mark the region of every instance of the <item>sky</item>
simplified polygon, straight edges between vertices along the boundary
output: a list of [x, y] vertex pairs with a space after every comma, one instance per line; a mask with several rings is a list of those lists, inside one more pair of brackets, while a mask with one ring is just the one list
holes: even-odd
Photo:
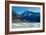
[[16, 6], [12, 6], [12, 10], [18, 14], [20, 14], [26, 11], [26, 10], [30, 10], [28, 11], [32, 12], [30, 11], [35, 12], [40, 12], [40, 7], [26, 7]]

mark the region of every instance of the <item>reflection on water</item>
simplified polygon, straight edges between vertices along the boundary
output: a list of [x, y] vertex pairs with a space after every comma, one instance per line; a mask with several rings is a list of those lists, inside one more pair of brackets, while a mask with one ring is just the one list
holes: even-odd
[[40, 27], [40, 23], [13, 23], [12, 26], [12, 28], [33, 28], [34, 27], [35, 28]]

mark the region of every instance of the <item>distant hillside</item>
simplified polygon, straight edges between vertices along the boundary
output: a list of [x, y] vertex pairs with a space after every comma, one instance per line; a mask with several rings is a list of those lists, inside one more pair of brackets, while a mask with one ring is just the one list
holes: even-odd
[[[36, 12], [38, 13], [30, 11], [26, 10], [28, 11], [26, 11], [23, 13], [19, 15], [16, 13], [12, 13], [13, 17], [15, 17], [15, 16], [19, 18], [16, 19], [20, 19], [22, 21], [27, 20], [25, 21], [32, 22], [40, 22], [40, 13]], [[14, 19], [16, 18], [12, 18]]]

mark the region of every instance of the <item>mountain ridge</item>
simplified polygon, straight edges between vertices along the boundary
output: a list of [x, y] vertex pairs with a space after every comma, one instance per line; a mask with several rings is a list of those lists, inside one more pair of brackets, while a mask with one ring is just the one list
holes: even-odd
[[25, 21], [34, 22], [40, 22], [40, 13], [36, 13], [31, 11], [26, 10], [28, 11], [26, 11], [19, 15], [17, 13], [16, 16], [17, 17], [22, 21], [27, 20]]

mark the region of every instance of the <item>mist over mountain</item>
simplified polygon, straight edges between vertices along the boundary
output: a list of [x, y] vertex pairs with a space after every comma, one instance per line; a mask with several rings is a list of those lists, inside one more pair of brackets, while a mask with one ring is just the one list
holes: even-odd
[[[25, 11], [21, 14], [20, 15], [16, 13], [12, 12], [12, 19], [15, 19], [15, 17], [18, 19], [22, 21], [27, 20], [25, 21], [32, 22], [40, 22], [40, 13], [39, 12], [35, 13], [37, 12], [33, 12], [31, 11], [27, 10]], [[19, 18], [17, 18], [17, 17], [18, 17]]]

